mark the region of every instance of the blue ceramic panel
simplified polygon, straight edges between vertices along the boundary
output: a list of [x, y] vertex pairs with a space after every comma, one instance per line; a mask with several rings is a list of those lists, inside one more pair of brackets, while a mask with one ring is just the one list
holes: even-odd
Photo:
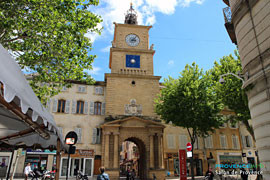
[[140, 56], [138, 55], [126, 55], [126, 67], [133, 68], [140, 68]]

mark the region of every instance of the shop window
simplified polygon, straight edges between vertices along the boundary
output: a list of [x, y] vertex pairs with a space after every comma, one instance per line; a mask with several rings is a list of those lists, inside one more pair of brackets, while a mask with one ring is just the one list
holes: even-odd
[[76, 112], [78, 114], [83, 114], [84, 110], [84, 102], [82, 101], [77, 101], [77, 105]]
[[66, 101], [64, 100], [58, 100], [58, 105], [57, 112], [62, 113], [66, 112], [65, 111], [65, 105]]

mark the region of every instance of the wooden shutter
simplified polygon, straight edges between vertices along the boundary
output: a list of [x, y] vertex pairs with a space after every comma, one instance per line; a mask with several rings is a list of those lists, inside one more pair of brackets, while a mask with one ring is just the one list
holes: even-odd
[[93, 115], [94, 113], [94, 102], [90, 102], [90, 113], [89, 114]]
[[99, 128], [97, 128], [97, 139], [96, 143], [99, 144], [100, 144], [101, 140], [100, 142], [101, 138], [101, 129]]
[[62, 136], [64, 139], [63, 128], [62, 127], [58, 127], [59, 132]]
[[198, 140], [200, 140], [198, 136], [195, 140], [193, 147], [194, 145], [194, 149], [200, 149], [200, 141]]
[[69, 113], [70, 111], [70, 100], [66, 100], [65, 105], [65, 113]]
[[98, 87], [95, 87], [95, 94], [99, 94], [99, 90]]
[[101, 115], [105, 115], [105, 103], [103, 101], [101, 109]]
[[168, 134], [167, 137], [167, 144], [169, 149], [174, 149], [175, 142], [174, 141], [174, 135], [170, 134]]
[[92, 142], [92, 144], [96, 144], [97, 142], [97, 128], [93, 128]]
[[252, 139], [250, 135], [248, 135], [248, 140], [251, 148], [252, 146], [253, 148], [253, 144]]
[[84, 114], [88, 114], [88, 102], [86, 100], [84, 103]]
[[75, 128], [75, 131], [78, 137], [77, 143], [81, 143], [82, 141], [82, 129], [80, 128]]
[[220, 135], [220, 140], [221, 148], [223, 148], [223, 149], [227, 148], [226, 135]]
[[180, 135], [179, 138], [180, 142], [179, 143], [179, 148], [182, 149], [186, 149], [187, 141], [187, 136], [185, 135]]
[[99, 87], [99, 94], [101, 94], [102, 96], [103, 92], [103, 87]]
[[72, 100], [72, 113], [75, 114], [76, 112], [76, 101], [74, 100]]
[[52, 112], [57, 112], [58, 99], [54, 99], [53, 102], [53, 108]]

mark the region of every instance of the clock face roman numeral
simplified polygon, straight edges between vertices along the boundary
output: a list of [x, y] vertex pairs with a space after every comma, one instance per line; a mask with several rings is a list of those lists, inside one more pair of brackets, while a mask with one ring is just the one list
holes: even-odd
[[140, 41], [139, 37], [137, 35], [133, 34], [130, 34], [126, 36], [126, 43], [130, 46], [134, 47], [138, 45]]

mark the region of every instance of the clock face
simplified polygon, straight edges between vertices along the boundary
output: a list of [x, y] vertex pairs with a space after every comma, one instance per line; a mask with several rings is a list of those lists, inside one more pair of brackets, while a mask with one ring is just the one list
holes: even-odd
[[130, 34], [126, 36], [126, 43], [130, 46], [134, 47], [138, 45], [140, 41], [139, 37], [137, 35], [133, 34]]

